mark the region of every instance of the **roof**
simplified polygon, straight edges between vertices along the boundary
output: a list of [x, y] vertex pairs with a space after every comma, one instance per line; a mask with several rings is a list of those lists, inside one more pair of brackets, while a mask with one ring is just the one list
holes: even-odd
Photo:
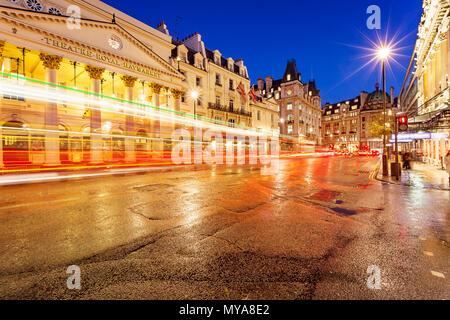
[[[374, 110], [383, 108], [383, 93], [380, 89], [378, 81], [376, 84], [376, 90], [369, 94], [362, 109], [362, 111], [367, 110]], [[386, 101], [389, 105], [390, 101], [390, 95], [386, 93]]]
[[[358, 110], [361, 108], [361, 98], [362, 97], [358, 96], [357, 97], [350, 99], [345, 100], [332, 104], [328, 103], [328, 102], [322, 107], [323, 111], [323, 116], [331, 115], [340, 113], [340, 110], [343, 105], [347, 105], [349, 109], [347, 110], [351, 111]], [[338, 110], [337, 112], [335, 111]]]
[[[297, 80], [301, 81], [301, 74], [298, 72], [295, 59], [290, 59], [292, 60], [288, 60], [285, 72], [283, 76], [283, 82], [285, 82]], [[288, 80], [288, 75], [290, 75], [290, 80]]]

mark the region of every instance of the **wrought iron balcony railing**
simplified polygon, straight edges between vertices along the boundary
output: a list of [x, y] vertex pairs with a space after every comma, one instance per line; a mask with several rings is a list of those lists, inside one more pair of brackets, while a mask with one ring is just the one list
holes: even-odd
[[209, 109], [221, 111], [231, 113], [240, 115], [250, 117], [253, 115], [251, 114], [253, 113], [240, 110], [238, 110], [225, 106], [214, 103], [209, 103], [208, 107]]

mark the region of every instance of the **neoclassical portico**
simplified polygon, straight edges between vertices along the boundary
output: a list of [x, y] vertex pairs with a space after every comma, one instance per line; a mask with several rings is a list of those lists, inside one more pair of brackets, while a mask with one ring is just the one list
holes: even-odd
[[[101, 109], [101, 103], [95, 103], [95, 106], [75, 106], [57, 103], [50, 100], [44, 103], [26, 98], [22, 99], [3, 101], [0, 116], [0, 128], [17, 115], [22, 120], [17, 124], [35, 130], [21, 134], [31, 140], [28, 144], [22, 142], [20, 152], [31, 152], [34, 136], [44, 135], [45, 156], [42, 160], [32, 156], [24, 157], [25, 164], [55, 166], [64, 161], [97, 164], [111, 159], [132, 162], [136, 161], [137, 142], [141, 151], [156, 149], [160, 143], [151, 142], [150, 138], [159, 138], [170, 133], [160, 128], [173, 128], [173, 122], [161, 124], [161, 119], [152, 113], [146, 113], [137, 103], [170, 110], [180, 110], [180, 100], [184, 90], [183, 75], [139, 40], [114, 24], [104, 22], [82, 21], [80, 26], [87, 29], [84, 34], [89, 34], [88, 39], [83, 38], [81, 34], [60, 29], [68, 18], [32, 12], [20, 12], [14, 9], [1, 8], [0, 13], [0, 24], [8, 27], [15, 26], [10, 32], [0, 32], [0, 60], [4, 80], [12, 81], [15, 76], [44, 81], [50, 84], [45, 86], [45, 90], [52, 92], [58, 88], [74, 89], [91, 94], [99, 100], [109, 97], [117, 98], [117, 112]], [[16, 138], [11, 136], [8, 155], [18, 152]], [[13, 156], [5, 165], [3, 143], [0, 147], [0, 167], [14, 162]], [[62, 149], [70, 155], [65, 158], [61, 157]], [[61, 142], [61, 137], [68, 136], [66, 144]], [[74, 149], [82, 155], [76, 156], [71, 153]], [[113, 41], [120, 42], [119, 50]]]

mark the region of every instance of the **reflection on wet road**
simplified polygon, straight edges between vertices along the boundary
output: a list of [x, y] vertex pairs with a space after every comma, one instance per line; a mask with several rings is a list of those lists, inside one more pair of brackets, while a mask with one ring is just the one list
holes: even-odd
[[[265, 176], [257, 166], [228, 166], [94, 178], [21, 186], [1, 187], [0, 220], [0, 298], [35, 298], [68, 299], [72, 298], [195, 299], [358, 299], [450, 298], [449, 191], [382, 184], [369, 178], [378, 160], [373, 158], [314, 157], [298, 159], [282, 160], [278, 174]], [[82, 289], [76, 292], [66, 289], [66, 267], [73, 264], [79, 265], [82, 273]], [[381, 269], [382, 290], [368, 290], [367, 285], [367, 267], [375, 265]]]

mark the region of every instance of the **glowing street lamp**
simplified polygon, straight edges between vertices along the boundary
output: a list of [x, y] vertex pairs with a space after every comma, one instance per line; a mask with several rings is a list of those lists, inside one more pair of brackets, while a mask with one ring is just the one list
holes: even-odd
[[194, 119], [196, 119], [196, 103], [199, 96], [199, 95], [198, 91], [194, 90], [191, 93], [191, 98], [193, 99], [194, 103]]
[[180, 65], [181, 57], [177, 56], [176, 59], [176, 60], [178, 63], [178, 71], [180, 71]]

